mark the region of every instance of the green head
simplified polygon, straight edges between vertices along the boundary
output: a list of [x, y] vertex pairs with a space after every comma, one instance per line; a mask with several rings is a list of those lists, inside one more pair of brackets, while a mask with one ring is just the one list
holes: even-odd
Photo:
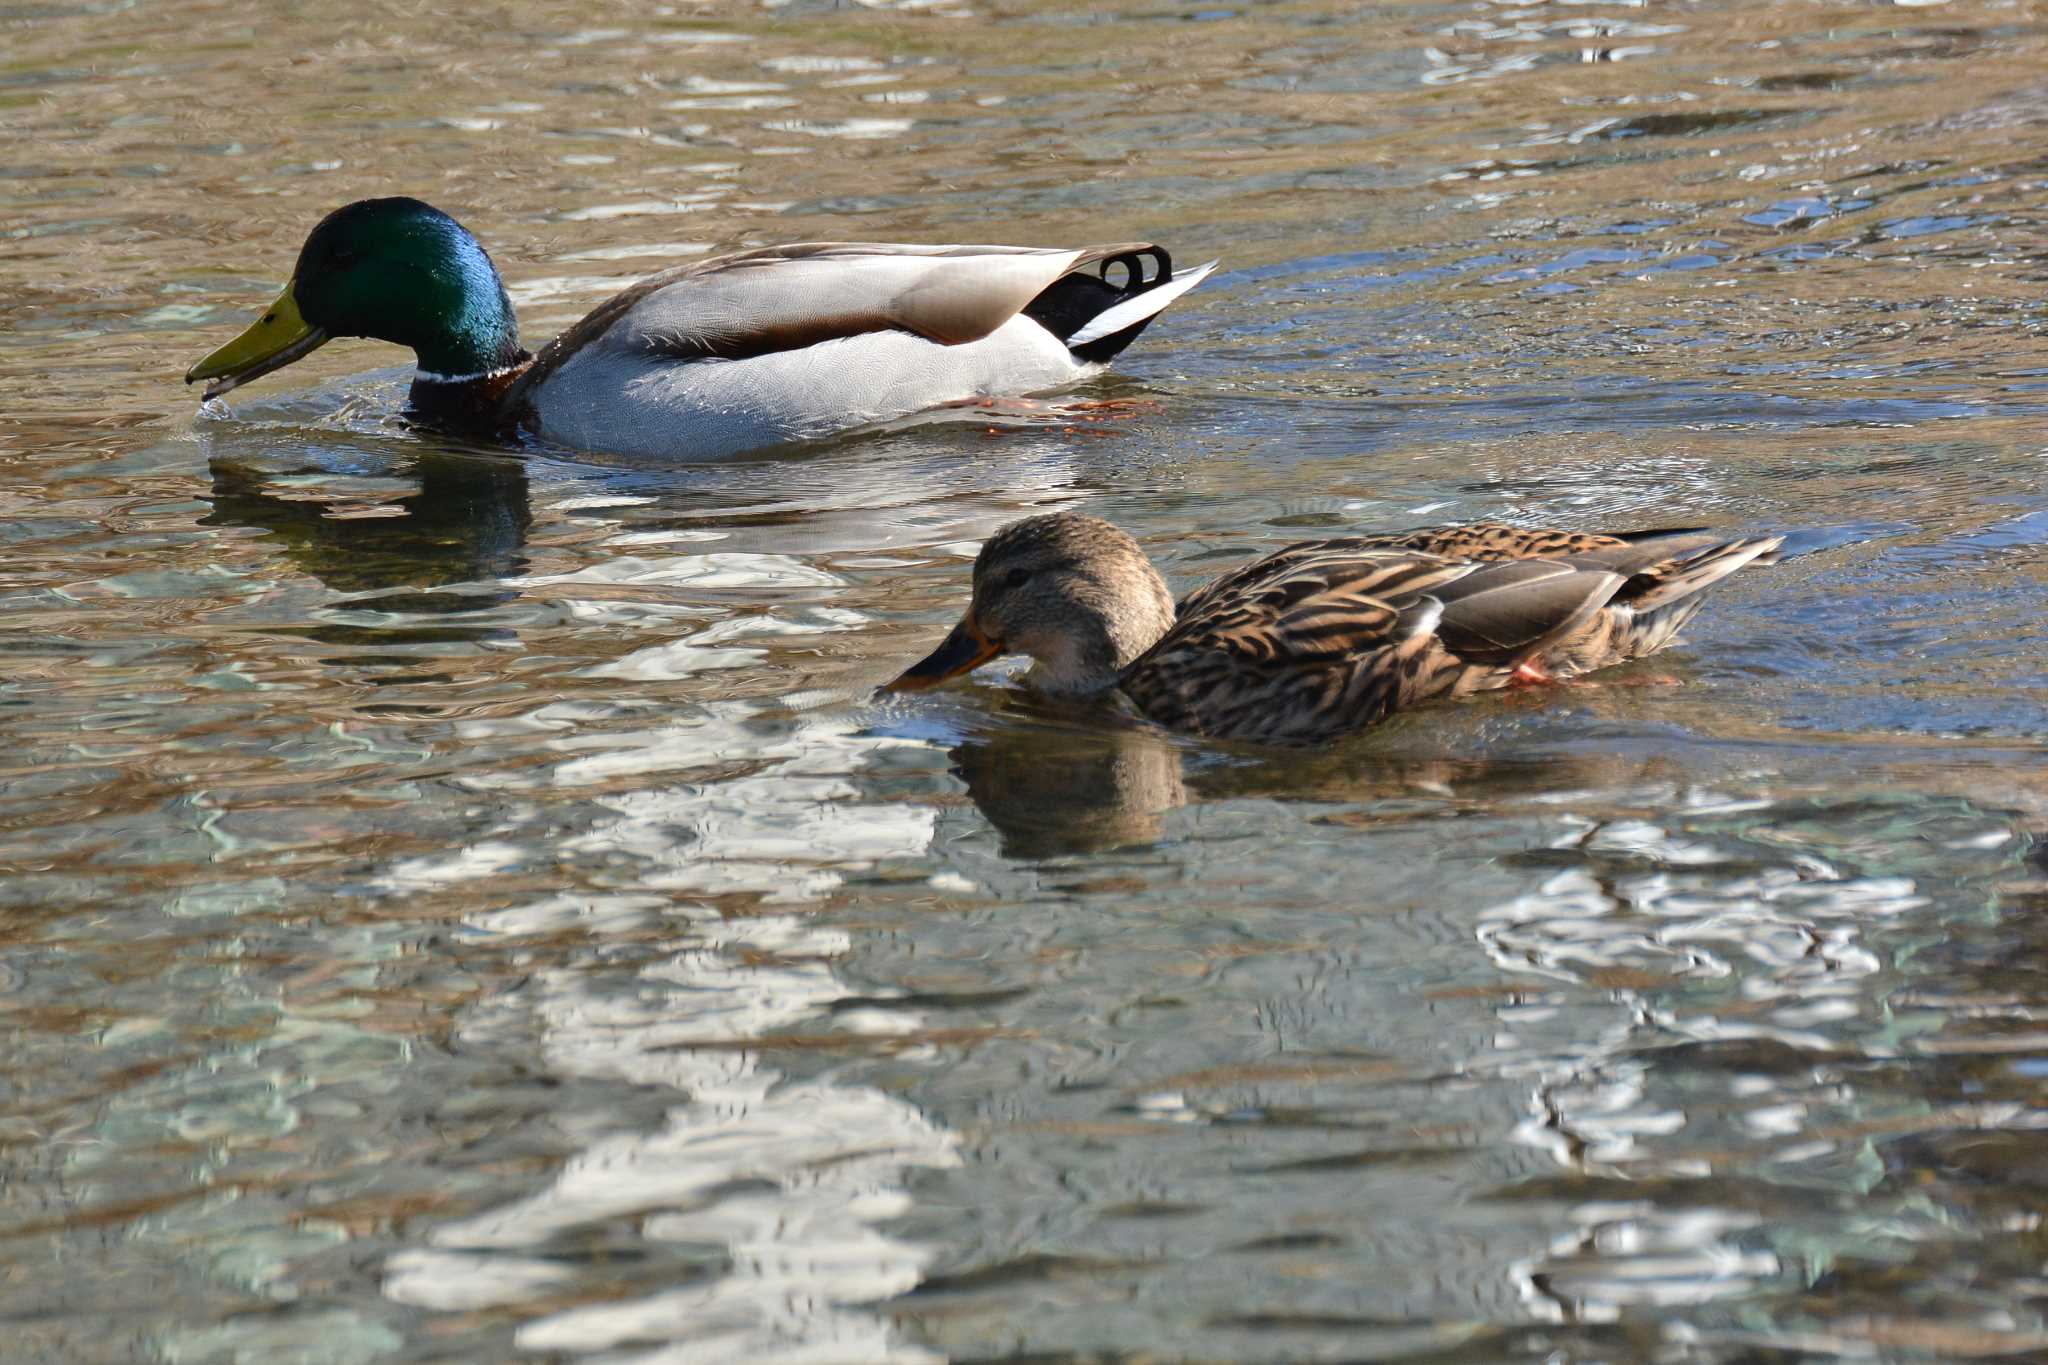
[[501, 369], [523, 358], [512, 308], [496, 270], [478, 241], [453, 218], [416, 199], [387, 198], [359, 201], [327, 215], [306, 239], [291, 281], [270, 309], [239, 337], [192, 368], [186, 381], [210, 379], [209, 398], [292, 362], [336, 336], [370, 336], [412, 348], [423, 377], [463, 378]]

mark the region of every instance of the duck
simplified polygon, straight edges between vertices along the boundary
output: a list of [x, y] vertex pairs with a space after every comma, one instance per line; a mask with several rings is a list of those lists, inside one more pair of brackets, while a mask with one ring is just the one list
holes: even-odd
[[189, 369], [186, 383], [207, 382], [203, 403], [301, 359], [335, 337], [369, 337], [411, 348], [416, 364], [409, 395], [410, 415], [430, 425], [499, 441], [525, 434], [570, 447], [627, 456], [716, 456], [818, 438], [938, 407], [1048, 392], [1089, 377], [1137, 338], [1161, 311], [1209, 275], [1217, 262], [1177, 273], [1167, 249], [1149, 242], [1075, 248], [822, 242], [774, 246], [712, 257], [645, 279], [604, 302], [536, 353], [525, 350], [504, 282], [478, 239], [451, 216], [417, 199], [390, 196], [353, 202], [326, 215], [307, 236], [285, 289], [252, 325]]
[[929, 689], [1007, 653], [1031, 657], [1027, 683], [1052, 698], [1112, 694], [1155, 725], [1207, 739], [1301, 746], [1342, 738], [1420, 703], [1524, 684], [1559, 681], [1663, 650], [1701, 606], [1705, 590], [1746, 566], [1774, 562], [1783, 536], [1726, 536], [1701, 528], [1592, 533], [1485, 522], [1298, 542], [1232, 570], [1176, 601], [1139, 543], [1108, 521], [1071, 511], [1014, 521], [984, 543], [973, 566], [971, 604], [940, 645], [885, 686], [884, 693]]

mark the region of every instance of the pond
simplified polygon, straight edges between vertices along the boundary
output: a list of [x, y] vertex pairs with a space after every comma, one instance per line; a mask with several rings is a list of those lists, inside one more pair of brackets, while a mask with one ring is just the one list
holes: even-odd
[[[2048, 1355], [2048, 749], [2048, 18], [2032, 3], [1282, 3], [1195, 8], [995, 2], [257, 7], [55, 2], [0, 7], [0, 537], [0, 1293], [13, 1359], [177, 1362], [1967, 1359]], [[321, 214], [375, 194], [413, 194], [458, 215], [494, 253], [534, 345], [631, 280], [714, 252], [783, 241], [1164, 242], [1180, 262], [1223, 261], [1081, 397], [1120, 400], [1087, 420], [921, 422], [743, 459], [663, 462], [451, 443], [403, 423], [404, 354], [347, 341], [202, 409], [179, 377], [271, 299]], [[1072, 716], [996, 673], [934, 694], [871, 699], [958, 616], [977, 543], [1020, 514], [1082, 508], [1132, 530], [1178, 589], [1303, 536], [1490, 518], [1598, 529], [1700, 524], [1787, 534], [1787, 558], [1722, 585], [1674, 651], [1596, 681], [1444, 704], [1311, 754], [1201, 743]]]

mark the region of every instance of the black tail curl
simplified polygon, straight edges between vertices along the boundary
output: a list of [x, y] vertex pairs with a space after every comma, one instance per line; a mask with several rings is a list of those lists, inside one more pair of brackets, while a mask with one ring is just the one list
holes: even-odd
[[[1106, 309], [1173, 279], [1172, 260], [1167, 250], [1155, 245], [1103, 259], [1094, 274], [1077, 273], [1061, 277], [1036, 297], [1021, 311], [1065, 342]], [[1071, 348], [1077, 359], [1089, 363], [1105, 363], [1135, 341], [1152, 319], [1147, 317], [1119, 331]]]

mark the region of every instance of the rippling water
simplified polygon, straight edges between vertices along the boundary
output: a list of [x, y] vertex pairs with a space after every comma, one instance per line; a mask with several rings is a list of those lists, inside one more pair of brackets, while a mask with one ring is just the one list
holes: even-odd
[[[2048, 605], [2048, 20], [2032, 2], [1119, 6], [789, 3], [581, 13], [561, 3], [433, 12], [390, 3], [285, 11], [183, 2], [0, 7], [0, 650], [0, 1295], [12, 1359], [165, 1361], [1730, 1360], [2048, 1355], [2048, 896], [2043, 607]], [[1074, 428], [923, 424], [770, 458], [672, 468], [451, 447], [404, 428], [397, 353], [342, 343], [202, 414], [177, 377], [272, 295], [318, 215], [369, 193], [415, 193], [463, 217], [504, 268], [531, 342], [637, 276], [715, 249], [817, 237], [1065, 243], [1150, 237], [1226, 271], [1173, 309], [1093, 392], [1141, 404]], [[877, 706], [864, 699], [957, 612], [975, 542], [1024, 510], [1081, 505], [1139, 533], [1178, 586], [1306, 533], [1486, 517], [1612, 527], [1697, 522], [1788, 531], [1795, 557], [1721, 590], [1679, 650], [1615, 682], [1433, 709], [1307, 761], [1086, 726], [997, 683]]]

